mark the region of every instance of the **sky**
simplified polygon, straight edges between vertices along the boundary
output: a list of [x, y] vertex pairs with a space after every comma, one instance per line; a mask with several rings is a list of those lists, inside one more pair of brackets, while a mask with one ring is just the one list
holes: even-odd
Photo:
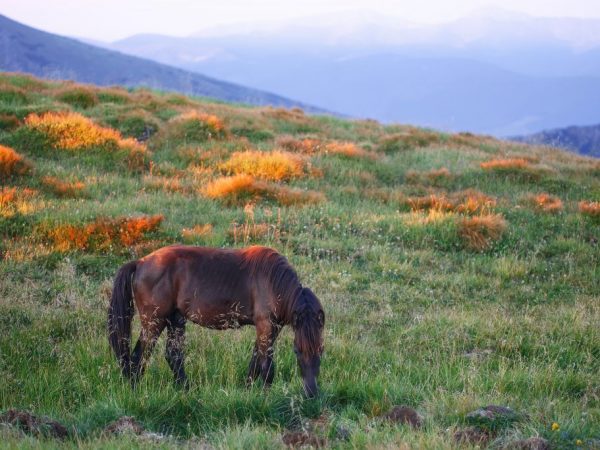
[[221, 25], [259, 21], [273, 21], [353, 10], [373, 12], [397, 17], [405, 21], [420, 23], [437, 23], [456, 19], [482, 9], [497, 8], [538, 16], [559, 17], [600, 18], [600, 0], [373, 0], [226, 0], [210, 1], [188, 0], [1, 0], [0, 13], [30, 26], [54, 33], [109, 42], [140, 33], [153, 33], [177, 36], [185, 36], [201, 30]]

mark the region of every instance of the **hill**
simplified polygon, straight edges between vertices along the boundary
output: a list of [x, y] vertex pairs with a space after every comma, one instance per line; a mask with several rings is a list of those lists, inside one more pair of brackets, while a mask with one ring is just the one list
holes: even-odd
[[[468, 134], [450, 134], [409, 126], [308, 115], [296, 109], [242, 107], [176, 94], [89, 86], [0, 73], [0, 416], [2, 445], [12, 448], [59, 446], [94, 448], [278, 448], [301, 443], [338, 448], [462, 448], [469, 446], [532, 448], [532, 437], [556, 448], [593, 447], [600, 437], [600, 333], [599, 276], [600, 161], [566, 152]], [[164, 357], [164, 336], [159, 341], [145, 375], [134, 390], [123, 380], [107, 342], [106, 315], [114, 275], [121, 264], [173, 243], [233, 247], [261, 244], [277, 248], [294, 265], [302, 282], [320, 298], [326, 314], [319, 398], [304, 399], [289, 326], [283, 329], [275, 347], [275, 381], [270, 389], [244, 383], [256, 335], [252, 326], [221, 332], [187, 324], [185, 364], [191, 387], [186, 391], [177, 388]], [[414, 408], [423, 418], [421, 427], [401, 423], [408, 417], [399, 404]], [[133, 416], [148, 433], [131, 424], [106, 426], [122, 416]], [[487, 404], [501, 407], [468, 414]], [[62, 443], [46, 435], [53, 433], [65, 437]], [[40, 417], [62, 422], [62, 429]], [[139, 316], [135, 314], [134, 333], [139, 331]]]
[[134, 36], [109, 44], [114, 49], [260, 89], [265, 89], [354, 117], [415, 124], [451, 131], [469, 131], [503, 137], [527, 134], [568, 125], [593, 123], [599, 119], [595, 106], [600, 100], [600, 35], [597, 19], [549, 19], [499, 13], [493, 11], [479, 17], [471, 17], [441, 25], [420, 27], [402, 22], [392, 17], [354, 13], [303, 18], [277, 25], [266, 23], [218, 28], [186, 37], [151, 35]]
[[516, 137], [512, 138], [513, 140], [536, 145], [546, 145], [554, 147], [567, 149], [585, 155], [600, 157], [600, 125], [578, 127], [574, 126], [544, 131], [530, 135]]
[[310, 112], [324, 112], [323, 110], [270, 93], [245, 87], [140, 58], [86, 44], [76, 40], [41, 31], [24, 25], [0, 15], [0, 41], [2, 48], [0, 55], [0, 70], [29, 73], [46, 78], [59, 79], [67, 79], [100, 85], [118, 85], [132, 87], [146, 87], [214, 98], [226, 101], [252, 104], [291, 107], [300, 107]]

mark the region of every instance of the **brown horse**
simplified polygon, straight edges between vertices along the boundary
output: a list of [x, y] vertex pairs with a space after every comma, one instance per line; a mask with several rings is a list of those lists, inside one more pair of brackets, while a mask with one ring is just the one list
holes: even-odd
[[[294, 347], [303, 380], [305, 393], [309, 396], [316, 396], [321, 355], [323, 350], [322, 333], [325, 318], [321, 303], [311, 290], [301, 285], [295, 272], [287, 260], [273, 249], [257, 246], [238, 250], [174, 245], [162, 248], [141, 259], [127, 263], [119, 269], [115, 279], [108, 314], [109, 341], [119, 361], [123, 374], [134, 384], [142, 376], [147, 359], [163, 329], [167, 328], [166, 358], [177, 383], [187, 386], [183, 349], [186, 319], [206, 327], [220, 330], [248, 325], [256, 326], [256, 340], [248, 372], [247, 382], [252, 383], [260, 374], [266, 385], [271, 385], [274, 375], [273, 350], [274, 342], [283, 326], [290, 324], [295, 332]], [[130, 354], [131, 324], [134, 312], [133, 299], [140, 316], [142, 331], [132, 354]]]

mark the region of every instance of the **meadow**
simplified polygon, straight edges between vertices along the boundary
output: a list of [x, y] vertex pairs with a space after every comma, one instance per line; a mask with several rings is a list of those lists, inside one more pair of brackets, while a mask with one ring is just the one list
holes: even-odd
[[[305, 433], [313, 444], [336, 448], [504, 448], [529, 437], [543, 437], [552, 448], [600, 448], [600, 161], [552, 149], [516, 144], [467, 133], [449, 134], [408, 126], [307, 115], [300, 110], [257, 108], [140, 89], [102, 88], [1, 73], [0, 86], [0, 414], [13, 408], [60, 421], [70, 432], [64, 440], [0, 424], [0, 446], [11, 448], [283, 448], [286, 433]], [[320, 375], [321, 396], [311, 400], [304, 399], [288, 328], [277, 340], [275, 384], [266, 391], [259, 383], [246, 389], [244, 380], [254, 341], [254, 328], [215, 332], [188, 323], [186, 357], [190, 391], [178, 390], [164, 357], [164, 335], [160, 340], [141, 384], [134, 390], [123, 381], [107, 341], [106, 317], [113, 276], [122, 264], [173, 243], [227, 247], [267, 244], [287, 256], [303, 282], [318, 295], [326, 310], [325, 349]], [[456, 432], [472, 425], [467, 413], [489, 404], [512, 407], [519, 418], [494, 426], [475, 424], [486, 433], [484, 442], [455, 440]], [[396, 404], [415, 408], [424, 418], [420, 429], [381, 417]], [[150, 434], [110, 434], [104, 427], [121, 416], [133, 416]]]

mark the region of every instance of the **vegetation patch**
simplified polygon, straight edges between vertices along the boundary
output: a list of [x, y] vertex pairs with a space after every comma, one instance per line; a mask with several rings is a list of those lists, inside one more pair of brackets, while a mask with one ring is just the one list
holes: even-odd
[[222, 120], [215, 115], [191, 110], [170, 120], [168, 127], [168, 136], [173, 139], [177, 139], [187, 143], [192, 142], [202, 142], [213, 139], [222, 139], [226, 137], [226, 129]]
[[27, 174], [32, 168], [31, 164], [24, 159], [21, 155], [11, 148], [6, 146], [0, 145], [0, 175], [4, 178], [15, 176], [19, 176]]
[[580, 201], [578, 205], [579, 212], [584, 215], [591, 217], [595, 219], [600, 219], [600, 201]]
[[321, 202], [325, 198], [323, 194], [319, 192], [299, 190], [290, 188], [276, 184], [257, 180], [252, 176], [245, 174], [221, 177], [214, 180], [204, 187], [202, 193], [209, 198], [221, 200], [229, 204], [244, 204], [252, 201], [267, 200], [273, 200], [283, 205], [308, 204]]
[[68, 182], [52, 176], [46, 176], [41, 179], [42, 184], [53, 193], [59, 197], [72, 198], [84, 197], [86, 194], [85, 189], [86, 187], [84, 183], [79, 181]]
[[101, 217], [90, 223], [83, 225], [74, 225], [68, 224], [47, 228], [44, 233], [57, 251], [81, 250], [86, 251], [94, 251], [115, 250], [119, 248], [131, 246], [140, 242], [145, 239], [147, 234], [156, 231], [164, 219], [161, 215], [128, 218], [124, 217], [114, 219]]
[[228, 161], [220, 165], [220, 170], [228, 174], [246, 174], [261, 179], [275, 181], [286, 181], [304, 176], [305, 172], [306, 161], [300, 157], [291, 153], [276, 150], [269, 152], [251, 151], [237, 152], [233, 153]]
[[541, 212], [554, 214], [563, 211], [563, 203], [561, 199], [556, 196], [546, 193], [541, 193], [527, 196], [526, 200], [536, 211]]
[[64, 103], [66, 103], [77, 108], [86, 109], [95, 106], [100, 102], [94, 90], [87, 87], [80, 86], [78, 87], [66, 87], [55, 93], [55, 98]]
[[478, 216], [462, 218], [459, 222], [459, 234], [467, 248], [476, 251], [484, 251], [491, 247], [491, 245], [502, 237], [507, 228], [507, 223], [503, 216], [499, 214], [487, 214]]

